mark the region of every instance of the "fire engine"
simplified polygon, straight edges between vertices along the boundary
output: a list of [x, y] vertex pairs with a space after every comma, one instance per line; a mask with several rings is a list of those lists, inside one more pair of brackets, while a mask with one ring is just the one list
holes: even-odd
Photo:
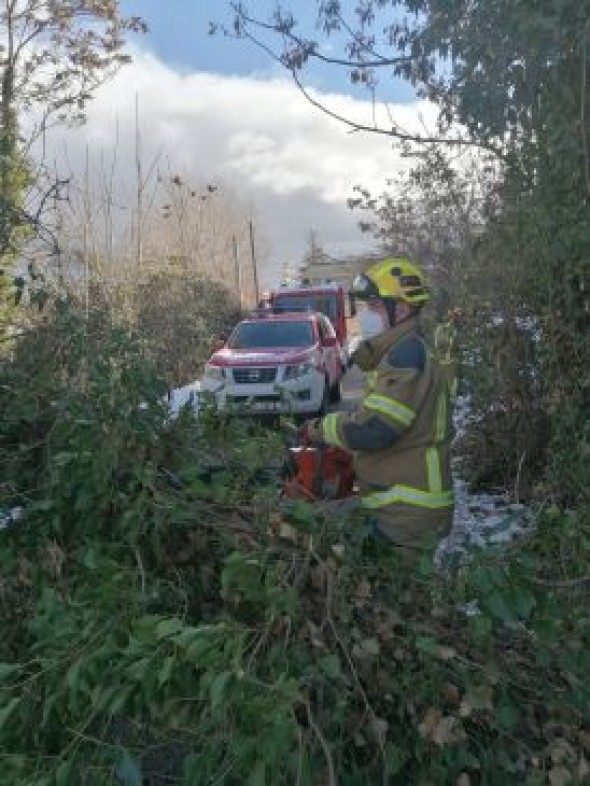
[[355, 305], [353, 299], [342, 285], [330, 282], [322, 283], [312, 283], [304, 279], [293, 283], [286, 284], [268, 293], [265, 299], [265, 303], [276, 312], [301, 311], [308, 310], [322, 313], [330, 319], [341, 347], [346, 352], [348, 334], [347, 327], [347, 320], [355, 315]]

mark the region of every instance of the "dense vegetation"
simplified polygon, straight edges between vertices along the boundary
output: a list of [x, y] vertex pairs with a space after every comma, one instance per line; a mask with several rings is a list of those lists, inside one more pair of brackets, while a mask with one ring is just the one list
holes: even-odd
[[[451, 578], [435, 572], [430, 554], [417, 564], [371, 541], [363, 520], [345, 520], [305, 504], [280, 505], [277, 496], [278, 472], [285, 449], [280, 437], [204, 412], [198, 420], [190, 410], [171, 422], [160, 399], [165, 388], [135, 340], [103, 318], [90, 323], [70, 304], [59, 302], [50, 310], [52, 331], [32, 330], [1, 368], [3, 506], [24, 506], [24, 518], [0, 533], [0, 604], [4, 631], [0, 645], [0, 783], [9, 786], [63, 784], [265, 784], [582, 783], [588, 778], [590, 633], [587, 599], [590, 540], [587, 523], [551, 507], [539, 518], [539, 532], [518, 550], [484, 554]], [[468, 614], [476, 600], [480, 613]]]
[[[417, 561], [372, 541], [363, 519], [278, 500], [278, 485], [286, 445], [280, 434], [204, 412], [184, 411], [172, 422], [162, 399], [169, 383], [197, 368], [212, 337], [236, 307], [229, 295], [198, 280], [145, 278], [140, 285], [164, 297], [138, 298], [124, 320], [106, 291], [87, 301], [39, 279], [19, 282], [20, 310], [5, 298], [0, 367], [0, 508], [23, 513], [0, 524], [0, 785], [73, 786], [84, 784], [235, 786], [421, 784], [558, 786], [590, 783], [590, 665], [588, 467], [589, 458], [588, 256], [588, 3], [563, 0], [548, 2], [363, 1], [360, 36], [353, 37], [350, 60], [374, 46], [366, 36], [391, 5], [409, 14], [387, 30], [387, 40], [408, 56], [394, 67], [440, 105], [443, 134], [462, 126], [474, 158], [469, 169], [444, 148], [424, 147], [409, 178], [380, 199], [360, 191], [355, 207], [368, 209], [367, 229], [404, 242], [428, 259], [450, 304], [463, 306], [464, 384], [473, 398], [478, 428], [468, 439], [475, 481], [502, 485], [533, 500], [537, 530], [517, 546], [474, 553], [467, 564], [435, 568], [430, 552]], [[11, 125], [1, 161], [11, 185], [10, 204], [2, 209], [4, 265], [13, 264], [19, 239], [40, 229], [20, 210], [28, 177]], [[278, 18], [296, 74], [313, 52]], [[190, 364], [181, 369], [167, 356], [172, 335], [185, 328]], [[335, 30], [340, 4], [321, 3], [323, 29]], [[437, 70], [442, 58], [450, 58], [442, 77]]]

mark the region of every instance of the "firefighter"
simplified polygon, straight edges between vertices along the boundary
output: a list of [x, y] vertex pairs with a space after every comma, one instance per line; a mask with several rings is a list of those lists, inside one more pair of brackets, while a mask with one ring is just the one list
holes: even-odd
[[449, 390], [438, 363], [426, 346], [420, 324], [421, 309], [430, 298], [421, 269], [405, 258], [389, 258], [370, 267], [353, 281], [352, 294], [365, 305], [359, 314], [362, 340], [351, 360], [367, 373], [368, 389], [355, 412], [330, 414], [309, 424], [308, 435], [312, 443], [325, 443], [345, 448], [353, 453], [355, 473], [363, 507], [370, 512], [377, 534], [400, 546], [417, 548], [448, 533], [453, 517], [453, 497], [450, 461], [451, 421]]

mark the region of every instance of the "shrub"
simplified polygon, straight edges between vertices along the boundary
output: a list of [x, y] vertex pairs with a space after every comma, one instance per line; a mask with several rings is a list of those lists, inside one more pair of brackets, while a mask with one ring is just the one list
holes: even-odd
[[[162, 786], [167, 783], [240, 785], [281, 784], [540, 783], [587, 779], [590, 720], [587, 576], [589, 528], [573, 514], [549, 509], [527, 551], [482, 554], [448, 583], [434, 572], [429, 554], [418, 562], [370, 540], [363, 517], [344, 519], [306, 503], [278, 504], [276, 472], [285, 451], [280, 435], [204, 411], [198, 419], [187, 409], [172, 423], [160, 403], [161, 383], [133, 340], [104, 321], [94, 335], [63, 303], [54, 311], [53, 353], [35, 375], [23, 345], [0, 369], [3, 427], [0, 455], [5, 469], [4, 504], [23, 504], [27, 512], [20, 525], [0, 532], [0, 599], [3, 627], [0, 649], [0, 785], [71, 786], [84, 783]], [[480, 613], [468, 617], [456, 604], [476, 600]]]

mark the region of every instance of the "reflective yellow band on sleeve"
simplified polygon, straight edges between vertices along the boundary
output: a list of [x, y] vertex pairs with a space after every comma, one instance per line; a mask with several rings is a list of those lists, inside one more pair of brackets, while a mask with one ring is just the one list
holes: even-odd
[[366, 376], [368, 389], [372, 390], [374, 388], [378, 380], [379, 375], [379, 371], [371, 371]]
[[362, 502], [363, 507], [370, 509], [377, 509], [398, 503], [402, 503], [421, 508], [432, 509], [441, 509], [452, 507], [454, 503], [454, 498], [453, 491], [449, 490], [436, 493], [432, 492], [428, 492], [415, 488], [397, 485], [385, 491], [373, 493], [363, 497]]
[[322, 428], [324, 441], [329, 445], [344, 447], [338, 433], [338, 413], [330, 414], [325, 417], [322, 422]]
[[439, 494], [442, 489], [442, 481], [440, 461], [440, 454], [437, 447], [429, 447], [426, 452], [426, 457], [428, 485], [430, 492]]
[[415, 418], [415, 412], [400, 402], [395, 399], [376, 394], [371, 394], [363, 400], [363, 408], [376, 411], [406, 426], [410, 426]]
[[446, 391], [440, 393], [437, 401], [436, 416], [435, 439], [437, 443], [444, 441], [447, 431], [447, 419], [448, 415], [447, 408], [447, 395]]

